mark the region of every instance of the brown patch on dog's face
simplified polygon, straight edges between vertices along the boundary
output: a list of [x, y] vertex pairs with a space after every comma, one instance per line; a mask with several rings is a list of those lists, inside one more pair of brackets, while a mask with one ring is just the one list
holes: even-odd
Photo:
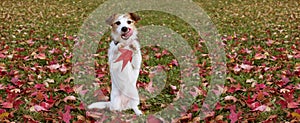
[[116, 14], [111, 15], [109, 18], [107, 18], [105, 22], [109, 25], [111, 25], [112, 26], [114, 22], [114, 20], [119, 16]]

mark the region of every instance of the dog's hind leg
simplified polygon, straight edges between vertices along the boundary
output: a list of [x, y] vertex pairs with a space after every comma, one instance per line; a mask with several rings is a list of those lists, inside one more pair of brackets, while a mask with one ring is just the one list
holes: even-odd
[[139, 110], [137, 106], [136, 106], [132, 108], [134, 111], [136, 115], [142, 115], [143, 114], [141, 110]]
[[88, 109], [94, 109], [92, 108], [101, 109], [110, 107], [110, 102], [97, 102], [90, 104], [88, 107]]

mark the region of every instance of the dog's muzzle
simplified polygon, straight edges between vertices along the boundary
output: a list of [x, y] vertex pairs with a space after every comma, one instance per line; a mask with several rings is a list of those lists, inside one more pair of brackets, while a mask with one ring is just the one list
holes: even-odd
[[123, 27], [121, 29], [122, 33], [123, 32], [121, 36], [122, 39], [126, 40], [133, 34], [133, 30], [131, 28]]

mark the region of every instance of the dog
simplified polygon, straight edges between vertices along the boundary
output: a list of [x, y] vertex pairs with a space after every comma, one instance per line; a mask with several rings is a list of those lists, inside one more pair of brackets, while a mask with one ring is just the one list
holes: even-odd
[[125, 14], [114, 14], [107, 19], [106, 23], [111, 26], [111, 36], [112, 40], [110, 44], [110, 47], [108, 51], [108, 61], [109, 65], [112, 84], [112, 88], [109, 102], [95, 102], [88, 106], [89, 109], [95, 108], [99, 109], [108, 108], [111, 110], [115, 110], [120, 111], [129, 109], [133, 109], [136, 115], [141, 115], [142, 111], [138, 109], [139, 102], [140, 104], [138, 92], [136, 84], [138, 78], [141, 65], [142, 59], [139, 42], [137, 36], [138, 33], [135, 24], [141, 19], [138, 15], [134, 13], [127, 13]]

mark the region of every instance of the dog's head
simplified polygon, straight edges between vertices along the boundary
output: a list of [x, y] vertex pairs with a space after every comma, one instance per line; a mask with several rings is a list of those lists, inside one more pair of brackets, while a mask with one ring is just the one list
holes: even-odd
[[137, 31], [136, 26], [135, 28], [135, 23], [139, 21], [140, 19], [140, 17], [134, 13], [128, 13], [126, 14], [115, 14], [109, 17], [106, 21], [107, 25], [108, 23], [112, 28], [112, 38], [115, 38], [113, 39], [119, 41], [123, 40], [127, 40], [133, 37], [136, 37]]

